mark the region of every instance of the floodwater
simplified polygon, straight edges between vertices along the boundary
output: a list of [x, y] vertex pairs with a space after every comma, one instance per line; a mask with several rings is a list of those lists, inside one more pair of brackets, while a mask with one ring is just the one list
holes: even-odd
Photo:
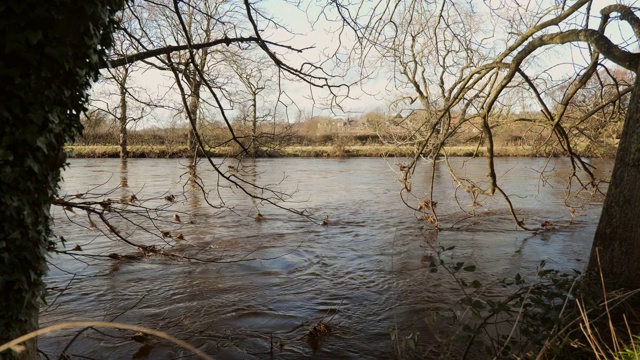
[[[517, 230], [502, 196], [480, 197], [474, 210], [468, 194], [455, 186], [444, 161], [436, 162], [433, 197], [442, 229], [439, 233], [401, 201], [399, 177], [396, 164], [407, 159], [358, 158], [354, 159], [268, 159], [220, 164], [223, 170], [274, 192], [246, 187], [249, 192], [261, 196], [264, 200], [249, 199], [241, 188], [217, 176], [205, 161], [197, 168], [206, 190], [191, 186], [186, 176], [186, 161], [173, 159], [73, 159], [64, 174], [61, 195], [87, 194], [73, 202], [114, 200], [113, 211], [104, 214], [116, 231], [135, 244], [154, 245], [171, 256], [147, 255], [120, 241], [93, 215], [93, 229], [85, 212], [76, 209], [74, 213], [53, 208], [55, 232], [67, 240], [64, 249], [77, 255], [50, 256], [48, 307], [41, 312], [41, 327], [68, 321], [110, 321], [133, 324], [164, 331], [195, 346], [218, 359], [380, 359], [396, 357], [400, 343], [391, 341], [391, 332], [406, 336], [420, 332], [417, 355], [435, 351], [445, 326], [432, 319], [436, 313], [446, 314], [462, 296], [459, 286], [444, 272], [430, 273], [430, 265], [440, 247], [456, 246], [440, 256], [447, 263], [477, 264], [477, 271], [463, 275], [487, 283], [519, 273], [529, 277], [543, 258], [550, 268], [566, 270], [585, 268], [603, 197], [584, 191], [568, 196], [567, 176], [571, 168], [567, 159], [498, 158], [497, 167], [498, 180], [526, 225], [537, 229], [545, 220], [553, 223], [552, 229], [533, 232]], [[131, 332], [104, 329], [86, 330], [73, 341], [79, 329], [51, 334], [38, 340], [41, 350], [55, 358], [64, 350], [74, 358], [84, 356], [95, 359], [147, 358], [152, 359], [193, 358], [189, 352], [161, 340], [143, 345], [131, 339]], [[449, 165], [462, 177], [475, 181], [481, 188], [487, 185], [484, 159], [452, 158]], [[414, 208], [430, 188], [432, 163], [422, 162], [412, 177], [412, 194], [418, 198], [404, 198]], [[608, 161], [592, 160], [597, 178], [607, 178], [613, 164]], [[322, 321], [330, 329], [315, 341], [306, 334]], [[314, 221], [270, 205], [267, 200], [309, 214]], [[138, 199], [128, 206], [114, 204], [117, 200], [130, 198], [133, 193]], [[485, 296], [499, 296], [499, 292], [487, 288]], [[131, 255], [114, 260], [108, 254]], [[170, 232], [173, 238], [162, 238], [161, 231]], [[130, 211], [124, 219], [116, 209]], [[475, 211], [475, 218], [460, 210]], [[175, 203], [163, 199], [174, 194]], [[328, 215], [328, 225], [320, 224]], [[259, 211], [263, 219], [255, 220]]]

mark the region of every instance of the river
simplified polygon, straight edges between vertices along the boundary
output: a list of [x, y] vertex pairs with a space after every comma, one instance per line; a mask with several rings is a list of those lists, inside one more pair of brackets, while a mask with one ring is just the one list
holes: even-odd
[[[205, 262], [158, 255], [113, 259], [105, 255], [135, 253], [136, 249], [102, 235], [103, 228], [96, 216], [92, 218], [98, 228], [89, 228], [86, 213], [53, 209], [55, 232], [66, 239], [65, 248], [78, 256], [54, 255], [50, 257], [48, 306], [41, 312], [41, 327], [67, 321], [93, 320], [123, 322], [161, 330], [186, 341], [218, 359], [380, 359], [396, 357], [399, 343], [391, 341], [392, 331], [404, 336], [419, 332], [419, 354], [434, 351], [441, 327], [432, 315], [449, 311], [462, 294], [453, 280], [443, 272], [431, 273], [429, 266], [439, 247], [456, 246], [442, 255], [446, 263], [462, 261], [477, 265], [477, 271], [466, 275], [487, 282], [517, 273], [530, 276], [543, 258], [550, 268], [569, 270], [585, 267], [603, 198], [584, 191], [567, 198], [567, 175], [571, 167], [567, 159], [499, 158], [496, 165], [499, 182], [528, 226], [539, 228], [544, 221], [552, 222], [554, 228], [533, 232], [517, 230], [502, 197], [479, 197], [475, 218], [462, 213], [453, 195], [456, 189], [443, 161], [437, 162], [434, 197], [443, 231], [433, 232], [430, 225], [401, 202], [396, 163], [405, 159], [356, 158], [352, 159], [311, 159], [287, 158], [225, 163], [220, 167], [246, 179], [278, 191], [287, 206], [312, 215], [315, 222], [247, 197], [239, 188], [218, 177], [205, 162], [198, 167], [211, 204], [218, 206], [223, 198], [225, 208], [213, 208], [206, 203], [203, 191], [188, 184], [184, 160], [132, 159], [72, 159], [64, 175], [61, 194], [110, 192], [105, 197], [126, 199], [135, 193], [138, 204], [163, 210], [149, 214], [157, 219], [140, 228], [115, 217], [111, 224], [135, 243], [155, 244], [169, 253], [188, 256]], [[129, 332], [100, 329], [104, 334], [88, 329], [66, 350], [69, 355], [93, 358], [133, 358], [170, 359], [188, 356], [189, 352], [162, 342], [146, 347], [132, 340]], [[485, 159], [452, 158], [450, 165], [462, 175], [486, 187]], [[57, 357], [79, 329], [43, 336], [38, 344], [48, 356]], [[424, 197], [430, 183], [432, 163], [423, 162], [413, 175], [412, 193]], [[331, 329], [316, 343], [304, 335], [321, 321]], [[598, 178], [606, 178], [613, 166], [609, 161], [593, 160]], [[460, 206], [470, 211], [468, 194], [458, 188]], [[170, 231], [174, 238], [160, 239], [159, 232]], [[174, 194], [174, 204], [162, 198]], [[182, 217], [179, 223], [172, 218], [175, 213]], [[318, 224], [328, 215], [328, 225]], [[577, 210], [571, 215], [567, 203]], [[185, 240], [176, 239], [178, 231]]]

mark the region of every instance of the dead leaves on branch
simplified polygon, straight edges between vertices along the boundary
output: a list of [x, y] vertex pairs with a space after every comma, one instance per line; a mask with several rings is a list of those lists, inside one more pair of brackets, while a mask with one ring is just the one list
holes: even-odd
[[[140, 260], [150, 256], [158, 256], [173, 260], [200, 263], [233, 263], [251, 261], [258, 259], [244, 256], [233, 259], [226, 259], [219, 253], [201, 255], [203, 250], [211, 247], [197, 242], [189, 241], [189, 226], [195, 224], [193, 217], [198, 215], [181, 212], [177, 212], [173, 209], [177, 196], [164, 194], [158, 197], [144, 199], [138, 194], [124, 196], [118, 201], [105, 197], [115, 191], [111, 190], [107, 195], [103, 192], [99, 194], [85, 193], [80, 197], [74, 195], [55, 198], [54, 205], [60, 207], [70, 223], [103, 236], [115, 242], [128, 245], [136, 250], [130, 254], [122, 251], [110, 253], [92, 253], [86, 243], [69, 250], [59, 249], [55, 246], [50, 246], [50, 251], [78, 258], [82, 257], [96, 259], [115, 260], [113, 270], [117, 270], [121, 260]], [[260, 213], [255, 220], [259, 222], [268, 219]], [[83, 211], [87, 212], [87, 218], [82, 218], [77, 215]], [[144, 233], [145, 237], [134, 236], [135, 232]], [[155, 239], [155, 244], [150, 244], [151, 239]]]
[[331, 326], [330, 328], [329, 324], [325, 323], [321, 320], [312, 326], [312, 328], [304, 335], [309, 339], [315, 339], [319, 338], [323, 335], [329, 333], [331, 330]]
[[436, 226], [438, 222], [434, 215], [423, 215], [417, 218], [420, 220], [422, 220], [426, 221], [432, 225]]
[[[113, 193], [120, 188], [116, 188], [105, 192], [96, 192], [94, 188], [85, 193], [60, 196], [54, 200], [54, 205], [62, 208], [64, 214], [71, 223], [91, 231], [100, 233], [107, 238], [136, 248], [136, 252], [127, 254], [118, 253], [102, 254], [94, 254], [78, 245], [69, 250], [59, 250], [54, 246], [49, 250], [62, 254], [67, 254], [75, 257], [80, 256], [94, 258], [102, 258], [116, 260], [138, 260], [151, 255], [159, 255], [184, 260], [183, 256], [171, 253], [164, 249], [175, 245], [168, 242], [167, 239], [178, 241], [186, 241], [185, 235], [177, 229], [161, 229], [161, 226], [169, 224], [183, 226], [194, 223], [191, 219], [185, 220], [180, 216], [187, 217], [184, 213], [169, 213], [177, 198], [176, 195], [170, 194], [141, 200], [138, 194], [124, 195], [114, 200]], [[143, 242], [132, 236], [138, 230], [154, 236], [165, 244], [149, 244], [148, 240]], [[82, 221], [78, 216], [81, 212], [86, 212], [86, 222]]]
[[318, 350], [321, 347], [322, 341], [326, 335], [328, 335], [332, 330], [328, 323], [326, 323], [321, 320], [313, 325], [309, 331], [305, 335], [307, 342], [314, 352]]
[[438, 223], [438, 218], [436, 214], [436, 210], [438, 202], [433, 200], [431, 197], [427, 197], [420, 200], [417, 196], [411, 194], [412, 190], [412, 184], [410, 179], [411, 175], [411, 171], [416, 167], [409, 165], [405, 165], [398, 162], [397, 167], [403, 175], [402, 178], [396, 180], [403, 185], [401, 192], [407, 192], [407, 195], [418, 199], [418, 205], [416, 206], [409, 204], [406, 199], [403, 198], [404, 204], [421, 214], [417, 216], [417, 220], [422, 220], [427, 222], [439, 230], [441, 229]]
[[427, 211], [434, 212], [436, 208], [438, 203], [428, 198], [424, 198], [419, 204], [418, 210], [421, 211]]
[[[322, 340], [329, 334], [333, 331], [333, 326], [329, 325], [332, 321], [338, 312], [340, 312], [340, 308], [342, 305], [342, 300], [339, 305], [336, 309], [332, 309], [328, 310], [326, 314], [321, 319], [314, 323], [312, 327], [305, 333], [304, 338], [306, 338], [307, 342], [313, 350], [313, 351], [317, 351], [321, 345]], [[334, 312], [330, 319], [325, 320], [329, 312]]]

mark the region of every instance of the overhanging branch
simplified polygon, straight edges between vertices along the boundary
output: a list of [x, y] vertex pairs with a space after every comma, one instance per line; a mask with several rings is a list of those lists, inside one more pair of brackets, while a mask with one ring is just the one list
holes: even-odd
[[616, 45], [608, 38], [597, 30], [589, 29], [579, 29], [577, 30], [570, 30], [562, 32], [543, 35], [531, 41], [518, 53], [514, 59], [514, 63], [520, 64], [523, 60], [540, 47], [556, 44], [563, 44], [580, 41], [589, 43], [604, 56], [618, 65], [634, 72], [636, 72], [640, 63], [640, 54], [630, 52], [623, 49]]
[[624, 5], [620, 4], [615, 4], [604, 7], [601, 11], [602, 18], [607, 22], [611, 14], [616, 12], [620, 14], [620, 19], [626, 21], [632, 28], [634, 32], [636, 37], [640, 39], [640, 20], [629, 6]]
[[224, 38], [197, 44], [173, 45], [145, 51], [129, 55], [125, 55], [118, 58], [109, 60], [104, 66], [113, 68], [133, 63], [138, 61], [172, 53], [178, 51], [188, 50], [189, 48], [196, 50], [221, 45], [225, 45], [229, 46], [238, 43], [267, 43], [270, 45], [276, 46], [300, 53], [307, 49], [298, 49], [288, 46], [267, 41], [254, 36], [248, 37]]

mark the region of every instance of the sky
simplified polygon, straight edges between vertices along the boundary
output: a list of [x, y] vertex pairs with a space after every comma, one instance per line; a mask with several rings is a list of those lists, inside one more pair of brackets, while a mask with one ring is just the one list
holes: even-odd
[[[292, 47], [307, 48], [301, 55], [285, 54], [284, 59], [296, 68], [305, 61], [318, 63], [326, 58], [326, 54], [338, 51], [338, 44], [342, 41], [341, 59], [345, 60], [350, 50], [348, 42], [353, 40], [353, 36], [348, 36], [346, 31], [341, 34], [335, 32], [342, 25], [321, 15], [320, 8], [311, 4], [307, 7], [300, 8], [285, 1], [267, 0], [263, 7], [277, 16], [276, 20], [291, 30], [287, 31], [270, 29], [264, 32], [264, 37], [272, 41], [281, 41]], [[344, 88], [334, 89], [339, 95], [336, 102], [329, 103], [329, 93], [324, 89], [314, 88], [302, 82], [285, 81], [281, 87], [285, 94], [281, 98], [283, 105], [279, 109], [287, 108], [287, 117], [290, 122], [315, 116], [327, 116], [340, 118], [358, 117], [369, 111], [386, 111], [393, 98], [387, 91], [387, 80], [384, 75], [365, 82], [349, 86], [348, 95]], [[136, 71], [130, 78], [128, 82], [140, 98], [151, 99], [163, 97], [163, 102], [179, 105], [179, 98], [176, 94], [162, 97], [173, 82], [169, 73], [156, 70]], [[92, 98], [97, 107], [115, 109], [118, 102], [115, 83], [102, 81], [93, 86]], [[157, 110], [137, 125], [142, 127], [155, 126], [166, 126], [176, 122], [171, 111]], [[337, 75], [333, 82], [354, 84], [359, 78], [358, 69], [348, 70], [333, 68], [330, 62], [324, 65]], [[227, 108], [228, 116], [232, 118], [238, 114], [236, 110]], [[273, 95], [266, 102], [273, 102]]]
[[[295, 33], [272, 28], [265, 31], [264, 36], [270, 40], [282, 41], [293, 47], [303, 48], [314, 47], [304, 51], [301, 55], [287, 54], [282, 57], [295, 67], [306, 61], [315, 62], [322, 61], [328, 54], [341, 53], [340, 60], [346, 61], [350, 55], [351, 48], [355, 45], [354, 38], [348, 30], [338, 33], [341, 24], [333, 19], [337, 14], [333, 11], [323, 13], [313, 0], [310, 5], [300, 8], [285, 1], [269, 0], [263, 3], [263, 8], [277, 16], [276, 20]], [[326, 104], [327, 91], [313, 88], [301, 82], [284, 82], [281, 89], [287, 95], [281, 97], [282, 103], [279, 110], [287, 112], [286, 116], [290, 122], [320, 115], [342, 118], [360, 116], [367, 112], [377, 110], [384, 112], [388, 111], [389, 105], [401, 94], [389, 87], [390, 67], [373, 68], [374, 75], [362, 83], [353, 85], [349, 89], [349, 97], [345, 97], [346, 92], [340, 89], [339, 106], [330, 106]], [[137, 71], [132, 76], [130, 82], [134, 87], [134, 92], [141, 98], [150, 99], [163, 98], [162, 102], [175, 107], [179, 107], [179, 97], [173, 92], [167, 92], [173, 82], [169, 73], [156, 70]], [[174, 110], [156, 110], [140, 123], [141, 127], [185, 124], [184, 116], [175, 114]], [[117, 101], [115, 88], [104, 83], [94, 85], [92, 97], [98, 107], [114, 107]], [[549, 66], [560, 57], [580, 62], [583, 56], [575, 50], [562, 49], [552, 52], [537, 59], [541, 66]], [[341, 75], [335, 79], [341, 82], [352, 83], [357, 81], [360, 74], [358, 68], [343, 69], [334, 66], [331, 61], [323, 66], [329, 71]], [[612, 28], [610, 34], [628, 36], [630, 29], [624, 28]], [[553, 71], [559, 76], [570, 71], [568, 65], [556, 66]], [[593, 3], [596, 10], [611, 3], [611, 1], [597, 0]], [[273, 102], [276, 92], [264, 97], [263, 102]], [[229, 118], [237, 115], [237, 109], [227, 109]], [[547, 0], [530, 1], [532, 6], [538, 3], [549, 4]], [[484, 11], [479, 1], [476, 7], [480, 13]], [[136, 116], [136, 105], [131, 106], [134, 112], [132, 116]], [[491, 5], [499, 0], [487, 0]], [[354, 64], [361, 59], [351, 59]], [[613, 41], [623, 41], [616, 37]]]

